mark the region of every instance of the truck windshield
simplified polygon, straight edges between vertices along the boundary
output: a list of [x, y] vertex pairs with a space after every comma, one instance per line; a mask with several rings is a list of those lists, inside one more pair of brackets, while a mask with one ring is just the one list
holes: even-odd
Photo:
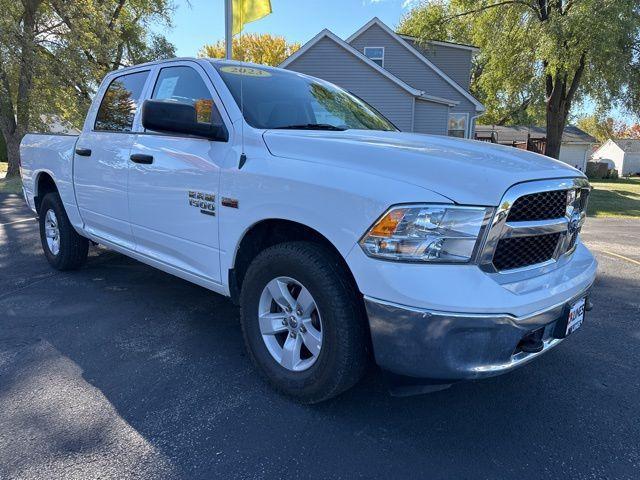
[[395, 127], [371, 106], [355, 96], [327, 82], [283, 70], [260, 66], [249, 66], [227, 62], [213, 61], [214, 65], [239, 106], [243, 103], [243, 111], [246, 121], [255, 128], [266, 129], [344, 130], [357, 129], [395, 131]]

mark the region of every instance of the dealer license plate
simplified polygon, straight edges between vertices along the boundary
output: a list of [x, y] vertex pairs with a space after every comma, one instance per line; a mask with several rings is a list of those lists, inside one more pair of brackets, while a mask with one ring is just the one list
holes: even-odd
[[582, 325], [584, 318], [585, 312], [586, 298], [582, 298], [573, 304], [570, 308], [565, 335], [567, 336], [576, 331]]

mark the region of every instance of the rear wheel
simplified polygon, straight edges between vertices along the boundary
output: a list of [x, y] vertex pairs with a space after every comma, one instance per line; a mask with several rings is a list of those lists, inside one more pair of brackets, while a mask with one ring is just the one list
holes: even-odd
[[58, 193], [46, 193], [41, 203], [39, 214], [40, 237], [44, 254], [51, 266], [59, 270], [70, 270], [77, 269], [85, 263], [88, 253], [89, 241], [77, 233], [70, 222]]
[[351, 387], [361, 378], [367, 363], [367, 332], [359, 295], [350, 282], [346, 273], [333, 252], [320, 245], [306, 242], [290, 242], [276, 245], [265, 250], [254, 259], [246, 273], [241, 292], [241, 319], [246, 344], [251, 357], [261, 373], [280, 391], [307, 403], [316, 403], [336, 395]]

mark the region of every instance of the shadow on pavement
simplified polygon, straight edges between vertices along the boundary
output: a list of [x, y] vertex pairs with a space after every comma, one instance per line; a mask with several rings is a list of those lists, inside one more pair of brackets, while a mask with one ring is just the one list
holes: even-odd
[[[594, 309], [576, 335], [529, 366], [502, 377], [455, 385], [447, 391], [407, 398], [390, 398], [374, 368], [356, 388], [324, 404], [308, 407], [279, 396], [260, 380], [245, 355], [236, 309], [227, 299], [114, 253], [94, 248], [88, 265], [77, 272], [43, 277], [36, 285], [20, 281], [44, 274], [34, 223], [5, 232], [0, 242], [14, 253], [0, 256], [3, 290], [0, 299], [0, 401], [6, 411], [23, 415], [0, 414], [1, 423], [12, 433], [12, 458], [0, 447], [0, 463], [30, 473], [34, 466], [63, 465], [62, 473], [81, 467], [91, 474], [169, 478], [533, 478], [638, 478], [640, 420], [637, 414], [640, 386], [637, 373], [640, 350], [638, 272], [622, 271], [612, 259], [601, 259], [601, 272], [593, 292]], [[19, 265], [20, 275], [11, 272]]]

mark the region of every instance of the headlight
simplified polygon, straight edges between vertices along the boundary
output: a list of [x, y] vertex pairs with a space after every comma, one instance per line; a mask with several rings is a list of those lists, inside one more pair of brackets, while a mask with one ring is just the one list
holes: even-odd
[[482, 229], [492, 212], [491, 208], [477, 207], [466, 207], [442, 205], [409, 205], [393, 207], [384, 214], [362, 238], [360, 244], [366, 254], [372, 257], [390, 260], [416, 262], [448, 262], [465, 263], [472, 260]]

